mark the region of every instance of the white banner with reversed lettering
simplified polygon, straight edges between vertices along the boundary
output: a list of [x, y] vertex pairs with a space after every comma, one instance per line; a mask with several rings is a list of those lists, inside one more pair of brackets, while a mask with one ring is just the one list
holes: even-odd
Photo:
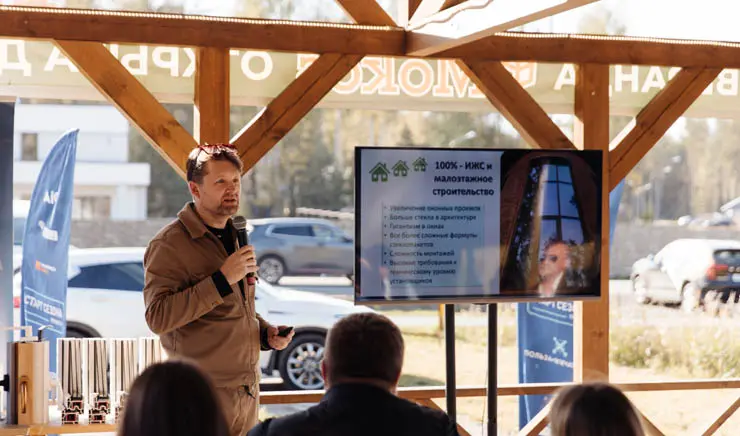
[[[370, 56], [363, 59], [319, 104], [325, 107], [454, 111], [493, 111], [492, 107], [483, 94], [452, 59], [383, 58]], [[0, 39], [0, 95], [27, 98], [82, 100], [100, 100], [104, 99], [63, 53], [50, 42]], [[195, 51], [187, 47], [106, 44], [107, 48], [122, 65], [163, 103], [193, 103]], [[301, 54], [240, 50], [231, 50], [231, 96], [233, 105], [264, 105], [277, 95], [319, 56], [312, 54]], [[550, 113], [572, 113], [575, 67], [569, 64], [540, 64], [529, 62], [504, 62], [505, 66], [524, 88]], [[674, 68], [617, 65], [611, 67], [611, 111], [615, 114], [636, 114], [680, 69]], [[724, 70], [687, 112], [688, 116], [735, 117], [740, 107], [738, 70]]]

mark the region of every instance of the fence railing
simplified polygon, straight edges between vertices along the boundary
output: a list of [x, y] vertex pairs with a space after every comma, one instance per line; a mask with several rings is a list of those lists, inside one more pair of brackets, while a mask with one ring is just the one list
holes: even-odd
[[[614, 384], [625, 392], [645, 392], [711, 390], [740, 389], [740, 378], [721, 380], [695, 380], [660, 382], [638, 382], [616, 383]], [[26, 435], [39, 436], [49, 434], [73, 434], [111, 432], [116, 432], [116, 424], [76, 425], [63, 425], [51, 424], [43, 426], [30, 426], [0, 427], [0, 436], [21, 436]], [[324, 395], [324, 391], [278, 391], [274, 392], [261, 392], [260, 403], [264, 405], [314, 403], [319, 402]], [[398, 396], [432, 408], [441, 409], [435, 400], [445, 398], [445, 387], [407, 387], [399, 388]], [[498, 387], [497, 396], [544, 395], [551, 394], [561, 388], [571, 384], [547, 383], [545, 384], [525, 384], [503, 385]], [[740, 396], [714, 419], [704, 425], [700, 435], [705, 436], [714, 435], [719, 429], [740, 407]], [[537, 436], [547, 425], [547, 417], [550, 407], [546, 407], [519, 432], [519, 436]], [[487, 388], [481, 386], [459, 387], [456, 392], [458, 398], [485, 397]], [[648, 417], [643, 414], [646, 430], [650, 436], [664, 436], [664, 434]], [[458, 424], [460, 436], [466, 436], [471, 434]]]
[[[706, 390], [740, 389], [740, 378], [721, 380], [693, 380], [662, 382], [637, 382], [615, 383], [615, 385], [625, 392], [648, 392], [671, 391]], [[261, 392], [260, 401], [262, 405], [277, 404], [294, 404], [319, 402], [323, 396], [323, 391], [278, 392]], [[445, 398], [445, 387], [410, 387], [399, 388], [398, 395], [403, 398], [432, 408], [441, 409], [434, 400]], [[546, 383], [542, 384], [526, 384], [500, 385], [497, 392], [498, 396], [543, 395], [552, 394], [561, 388], [571, 384], [555, 383]], [[706, 423], [701, 433], [702, 436], [709, 436], [715, 434], [719, 429], [740, 407], [740, 394], [737, 400], [710, 422]], [[519, 432], [519, 436], [537, 436], [547, 425], [547, 416], [549, 412], [548, 406], [536, 416]], [[484, 397], [487, 393], [486, 388], [481, 385], [471, 387], [458, 387], [456, 391], [457, 398]], [[647, 432], [652, 436], [664, 436], [664, 434], [648, 417], [643, 414], [643, 418]], [[461, 436], [466, 436], [471, 434], [458, 424], [458, 429]]]

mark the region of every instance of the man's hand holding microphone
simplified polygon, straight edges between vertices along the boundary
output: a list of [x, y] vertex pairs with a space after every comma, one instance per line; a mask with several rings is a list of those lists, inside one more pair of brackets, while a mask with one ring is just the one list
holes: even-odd
[[229, 256], [223, 264], [220, 270], [231, 286], [243, 279], [249, 274], [253, 274], [257, 272], [259, 268], [256, 262], [256, 257], [253, 246], [249, 245], [245, 245], [245, 246], [238, 248], [233, 254]]

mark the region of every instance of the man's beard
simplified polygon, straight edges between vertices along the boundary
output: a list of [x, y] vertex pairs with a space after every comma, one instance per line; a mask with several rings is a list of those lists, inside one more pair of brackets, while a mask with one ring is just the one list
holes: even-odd
[[224, 204], [223, 202], [217, 207], [216, 212], [218, 215], [225, 216], [231, 216], [238, 212], [239, 206], [239, 202], [237, 201], [232, 204]]

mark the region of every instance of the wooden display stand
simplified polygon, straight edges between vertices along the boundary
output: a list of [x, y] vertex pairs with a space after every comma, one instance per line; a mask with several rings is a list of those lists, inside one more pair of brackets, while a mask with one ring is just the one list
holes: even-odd
[[44, 436], [50, 434], [74, 434], [97, 433], [116, 432], [117, 428], [116, 424], [85, 424], [63, 425], [56, 423], [51, 423], [44, 425], [18, 426], [0, 426], [0, 436]]

